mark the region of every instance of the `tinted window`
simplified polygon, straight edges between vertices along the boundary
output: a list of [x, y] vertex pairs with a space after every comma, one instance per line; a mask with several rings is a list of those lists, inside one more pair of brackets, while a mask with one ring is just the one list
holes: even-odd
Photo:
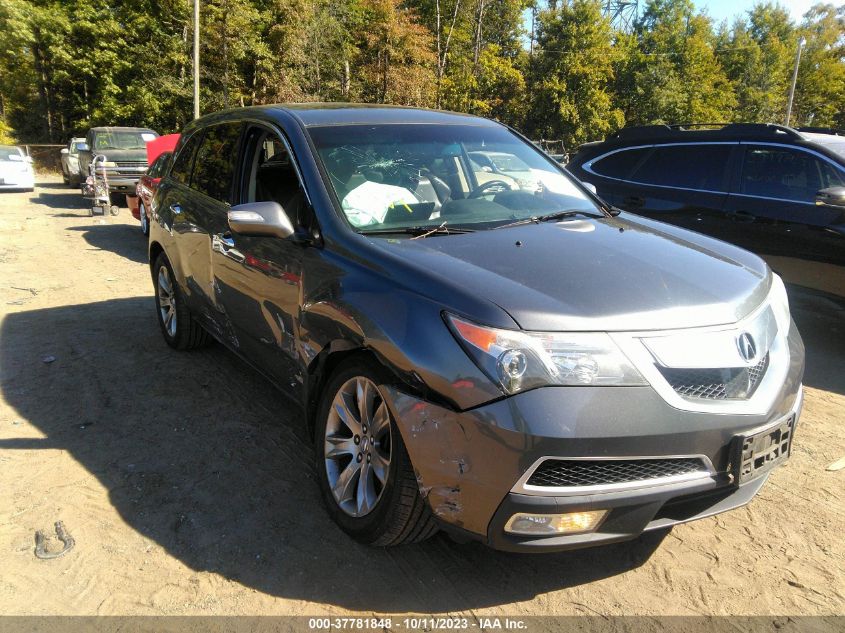
[[238, 144], [241, 131], [241, 124], [222, 124], [208, 128], [196, 156], [193, 174], [191, 180], [192, 188], [222, 202], [228, 202], [230, 198], [231, 187], [237, 158]]
[[111, 129], [109, 130], [99, 130], [95, 132], [93, 149], [97, 150], [120, 149], [130, 150], [137, 149], [145, 149], [147, 141], [153, 140], [159, 135], [151, 130], [125, 130]]
[[196, 132], [193, 136], [188, 139], [182, 147], [177, 156], [173, 164], [170, 175], [174, 180], [187, 185], [190, 181], [193, 159], [202, 136], [201, 132]]
[[698, 144], [700, 145], [666, 146], [656, 146], [651, 154], [634, 173], [631, 180], [646, 184], [713, 191], [726, 191], [725, 174], [733, 145]]
[[831, 164], [803, 151], [786, 148], [758, 147], [746, 150], [741, 180], [740, 190], [743, 194], [797, 201], [814, 202], [817, 191], [824, 188], [845, 185], [845, 178]]
[[650, 148], [640, 148], [636, 149], [626, 150], [619, 151], [597, 161], [592, 165], [592, 169], [598, 174], [614, 178], [627, 179], [644, 157], [650, 152]]
[[148, 175], [153, 178], [158, 178], [162, 176], [166, 170], [166, 167], [172, 154], [171, 152], [165, 152], [158, 156], [148, 171]]

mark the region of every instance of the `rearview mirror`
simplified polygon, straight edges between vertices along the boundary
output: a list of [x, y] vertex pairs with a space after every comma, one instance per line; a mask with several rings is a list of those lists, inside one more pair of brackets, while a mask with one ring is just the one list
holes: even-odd
[[824, 206], [845, 207], [845, 187], [840, 186], [823, 189], [817, 192], [815, 200], [816, 204]]
[[233, 232], [243, 235], [252, 236], [266, 236], [282, 238], [287, 238], [295, 232], [290, 220], [282, 208], [277, 202], [269, 201], [263, 201], [238, 205], [231, 208], [228, 213], [228, 225]]

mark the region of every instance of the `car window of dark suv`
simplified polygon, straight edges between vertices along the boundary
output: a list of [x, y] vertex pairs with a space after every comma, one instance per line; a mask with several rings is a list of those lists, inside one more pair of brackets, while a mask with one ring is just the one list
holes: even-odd
[[199, 130], [192, 135], [183, 145], [175, 159], [172, 167], [170, 171], [170, 177], [182, 184], [189, 185], [195, 154], [201, 140], [202, 135]]
[[652, 152], [629, 179], [638, 183], [716, 192], [727, 192], [726, 174], [733, 144], [698, 143], [700, 144], [655, 146]]
[[223, 202], [230, 202], [232, 183], [238, 156], [238, 150], [242, 127], [241, 123], [223, 123], [208, 128], [197, 152], [190, 187], [216, 200]]
[[651, 151], [651, 147], [642, 147], [640, 148], [624, 149], [609, 154], [593, 163], [591, 167], [592, 171], [600, 175], [623, 180], [628, 179], [631, 174], [647, 155]]
[[740, 193], [746, 195], [772, 198], [802, 202], [814, 202], [816, 194], [819, 190], [829, 187], [845, 185], [845, 177], [832, 165], [806, 151], [784, 147], [759, 146], [747, 148], [740, 183]]

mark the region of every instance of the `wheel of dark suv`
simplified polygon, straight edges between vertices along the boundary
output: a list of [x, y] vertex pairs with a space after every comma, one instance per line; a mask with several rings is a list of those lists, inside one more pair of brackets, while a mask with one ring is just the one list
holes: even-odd
[[155, 289], [156, 312], [161, 329], [167, 344], [175, 349], [186, 350], [200, 347], [208, 343], [209, 335], [196, 321], [189, 310], [183, 293], [179, 287], [169, 261], [163, 252], [157, 258], [153, 268], [153, 278]]
[[384, 371], [373, 362], [362, 359], [352, 359], [339, 366], [324, 389], [317, 414], [315, 434], [318, 479], [330, 515], [344, 531], [360, 542], [378, 546], [390, 546], [422, 541], [437, 531], [436, 523], [427, 504], [419, 493], [418, 484], [401, 436], [382, 397], [379, 385], [384, 384]]

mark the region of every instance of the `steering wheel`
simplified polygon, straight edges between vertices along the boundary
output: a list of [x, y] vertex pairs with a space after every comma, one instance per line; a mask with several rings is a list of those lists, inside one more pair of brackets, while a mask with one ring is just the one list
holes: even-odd
[[467, 195], [467, 198], [473, 199], [480, 197], [486, 193], [488, 189], [497, 188], [496, 194], [502, 191], [510, 191], [510, 185], [502, 180], [494, 179], [496, 180], [491, 180], [482, 184], [477, 187]]

